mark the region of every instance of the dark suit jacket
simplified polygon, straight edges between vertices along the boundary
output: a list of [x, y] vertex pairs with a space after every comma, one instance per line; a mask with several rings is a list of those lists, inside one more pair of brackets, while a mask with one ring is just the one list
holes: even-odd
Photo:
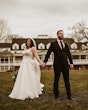
[[53, 66], [57, 68], [57, 67], [62, 68], [64, 66], [68, 66], [68, 58], [70, 62], [70, 64], [73, 64], [72, 57], [68, 46], [66, 42], [65, 45], [65, 47], [62, 51], [57, 41], [54, 42], [52, 42], [49, 48], [45, 57], [45, 58], [44, 62], [47, 63], [49, 57], [52, 51], [54, 54], [54, 59]]

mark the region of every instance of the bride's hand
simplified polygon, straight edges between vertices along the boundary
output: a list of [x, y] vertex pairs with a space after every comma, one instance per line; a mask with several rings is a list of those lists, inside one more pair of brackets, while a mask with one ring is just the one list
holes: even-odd
[[40, 64], [43, 69], [46, 65], [45, 63], [41, 62], [41, 64]]

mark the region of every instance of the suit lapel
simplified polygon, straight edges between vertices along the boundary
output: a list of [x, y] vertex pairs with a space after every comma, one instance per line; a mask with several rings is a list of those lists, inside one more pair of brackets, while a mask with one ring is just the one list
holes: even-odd
[[55, 42], [57, 47], [58, 47], [59, 50], [61, 50], [60, 46], [57, 41]]
[[[59, 43], [56, 41], [55, 40], [56, 45], [58, 48], [58, 49], [62, 51], [62, 49], [60, 47]], [[64, 47], [63, 51], [66, 47], [66, 43], [64, 42], [65, 47]]]

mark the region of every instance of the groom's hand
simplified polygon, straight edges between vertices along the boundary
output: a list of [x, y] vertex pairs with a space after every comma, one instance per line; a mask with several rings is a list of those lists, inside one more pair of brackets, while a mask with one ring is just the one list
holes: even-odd
[[46, 65], [47, 64], [43, 62], [43, 69]]
[[44, 63], [44, 68], [46, 65], [46, 63]]
[[72, 64], [70, 64], [70, 69], [73, 69], [74, 67], [74, 65]]
[[41, 65], [42, 69], [43, 68], [47, 65], [46, 64], [42, 62]]

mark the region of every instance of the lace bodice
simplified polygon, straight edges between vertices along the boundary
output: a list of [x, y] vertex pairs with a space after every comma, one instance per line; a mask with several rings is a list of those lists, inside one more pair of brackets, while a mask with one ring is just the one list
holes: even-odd
[[27, 49], [23, 51], [23, 58], [29, 58], [27, 59], [31, 58], [29, 59], [34, 59], [34, 56], [31, 50], [32, 49]]

